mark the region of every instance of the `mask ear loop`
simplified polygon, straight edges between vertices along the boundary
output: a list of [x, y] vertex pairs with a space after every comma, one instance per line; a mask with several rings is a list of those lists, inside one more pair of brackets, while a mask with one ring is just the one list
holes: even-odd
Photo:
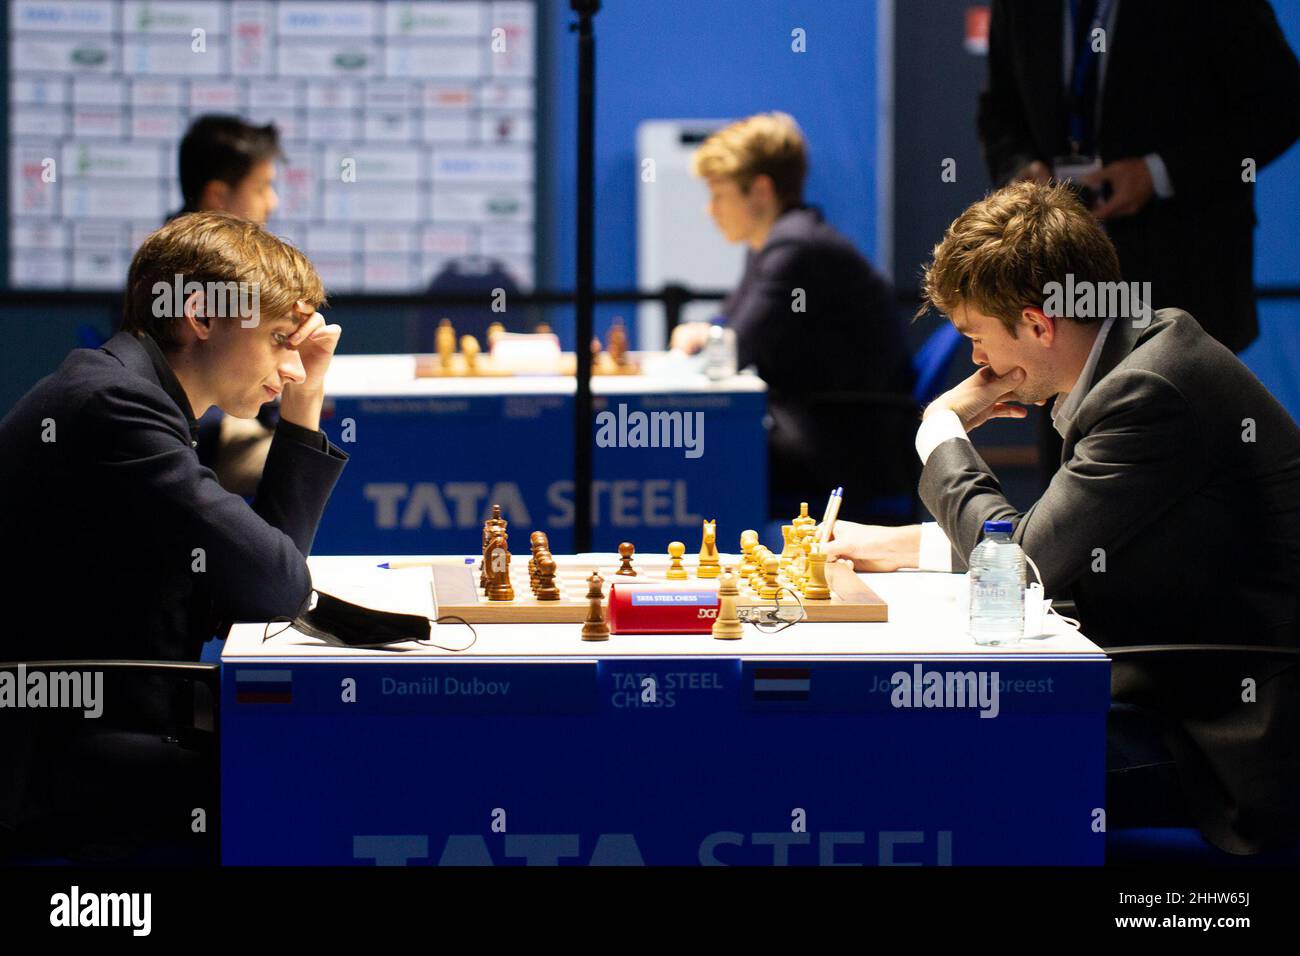
[[[295, 619], [283, 617], [277, 617], [268, 622], [265, 626], [262, 641], [264, 643], [271, 638], [279, 636], [292, 627]], [[273, 634], [269, 633], [270, 627], [277, 623], [284, 623], [284, 627], [277, 631]]]
[[[296, 618], [279, 616], [271, 619], [265, 626], [262, 640], [263, 644], [270, 638], [280, 636], [292, 626]], [[319, 592], [312, 587], [305, 607], [304, 612], [314, 609], [319, 600]], [[285, 626], [273, 634], [268, 633], [271, 625], [284, 622]]]
[[[472, 625], [461, 617], [453, 615], [446, 615], [435, 619], [426, 618], [431, 624], [450, 623], [458, 623], [467, 627], [472, 635], [469, 643], [463, 647], [451, 647], [435, 643], [430, 639], [416, 639], [409, 642], [424, 647], [439, 649], [457, 653], [466, 651], [477, 643], [478, 635]], [[284, 633], [294, 625], [295, 618], [275, 617], [264, 626], [263, 643], [270, 639]], [[318, 592], [313, 588], [306, 610], [312, 610], [319, 599]], [[278, 622], [285, 625], [273, 634], [270, 633], [270, 627]]]
[[435, 619], [429, 619], [432, 624], [440, 624], [445, 622], [462, 624], [468, 628], [472, 636], [470, 643], [460, 648], [450, 647], [435, 643], [431, 639], [425, 640], [417, 640], [412, 642], [421, 647], [430, 647], [453, 652], [463, 652], [468, 650], [476, 644], [478, 637], [476, 630], [469, 622], [458, 616], [452, 615], [446, 615]]

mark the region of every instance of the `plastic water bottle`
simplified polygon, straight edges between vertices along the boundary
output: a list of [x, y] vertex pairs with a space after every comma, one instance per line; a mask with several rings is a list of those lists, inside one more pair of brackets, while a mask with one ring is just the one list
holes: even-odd
[[1026, 561], [1021, 547], [1011, 540], [1012, 524], [1007, 521], [985, 521], [984, 537], [970, 554], [970, 586], [969, 627], [975, 643], [983, 645], [999, 645], [1019, 642], [1023, 638], [1026, 582]]
[[720, 317], [712, 320], [704, 350], [705, 363], [704, 370], [706, 377], [713, 381], [718, 381], [735, 375], [737, 371], [737, 351], [735, 331], [723, 325], [723, 321]]

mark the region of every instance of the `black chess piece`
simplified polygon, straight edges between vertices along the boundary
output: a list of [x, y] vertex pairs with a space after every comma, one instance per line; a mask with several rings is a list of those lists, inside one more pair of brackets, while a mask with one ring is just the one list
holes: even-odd
[[627, 542], [623, 542], [618, 547], [618, 552], [621, 558], [621, 564], [616, 574], [622, 576], [636, 576], [637, 572], [633, 566], [632, 560], [635, 553], [635, 547], [633, 543]]
[[530, 535], [531, 554], [528, 566], [530, 588], [536, 594], [538, 584], [537, 579], [537, 557], [540, 552], [549, 549], [548, 539], [545, 532], [535, 531]]
[[502, 518], [500, 504], [493, 504], [490, 517], [484, 522], [482, 533], [482, 546], [483, 560], [480, 566], [479, 588], [485, 591], [489, 585], [488, 550], [491, 540], [497, 531], [505, 532], [508, 522]]
[[515, 597], [510, 577], [509, 567], [511, 554], [508, 549], [508, 537], [504, 529], [497, 529], [489, 544], [486, 557], [486, 566], [488, 581], [486, 596], [490, 601], [512, 601]]
[[603, 600], [603, 578], [594, 570], [588, 580], [588, 589], [587, 598], [589, 602], [589, 610], [582, 629], [581, 636], [582, 641], [605, 641], [609, 639], [610, 629], [604, 615]]
[[549, 550], [540, 550], [536, 555], [537, 579], [535, 593], [536, 598], [541, 601], [560, 601], [561, 593], [555, 582], [557, 566], [555, 559]]

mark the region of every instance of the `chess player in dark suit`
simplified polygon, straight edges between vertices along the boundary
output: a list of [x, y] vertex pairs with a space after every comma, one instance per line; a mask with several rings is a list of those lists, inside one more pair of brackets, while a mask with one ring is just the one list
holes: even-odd
[[[342, 330], [315, 311], [325, 298], [321, 281], [306, 256], [253, 223], [223, 213], [195, 213], [174, 219], [144, 241], [130, 266], [123, 329], [99, 349], [77, 349], [0, 420], [0, 494], [6, 550], [14, 559], [0, 577], [0, 607], [29, 625], [0, 631], [0, 660], [103, 659], [198, 661], [202, 644], [232, 621], [292, 618], [305, 608], [312, 588], [306, 560], [326, 502], [347, 458], [320, 430], [323, 381]], [[222, 488], [196, 455], [196, 418], [210, 407], [246, 419], [279, 394], [282, 410], [254, 504]], [[103, 723], [167, 734], [187, 717], [181, 700], [106, 686]], [[33, 778], [6, 766], [4, 777], [21, 788]], [[202, 287], [173, 295], [176, 277]], [[243, 283], [240, 301], [216, 283]]]
[[[908, 494], [915, 475], [906, 462], [914, 413], [906, 405], [913, 377], [902, 324], [890, 285], [840, 232], [802, 198], [808, 158], [803, 136], [794, 120], [782, 112], [752, 116], [717, 131], [700, 146], [693, 159], [694, 172], [706, 181], [711, 197], [708, 212], [727, 240], [748, 246], [743, 278], [722, 307], [727, 326], [736, 331], [738, 367], [753, 366], [769, 388], [769, 482], [778, 514], [798, 505], [778, 501], [781, 495], [807, 497], [809, 488], [852, 484], [862, 505], [874, 495]], [[831, 394], [877, 400], [863, 426], [872, 432], [873, 466], [858, 476], [845, 475], [839, 424], [818, 397]], [[706, 323], [686, 323], [673, 331], [673, 349], [696, 352], [708, 337]]]
[[[924, 276], [924, 295], [972, 340], [978, 371], [928, 406], [915, 442], [924, 464], [919, 490], [937, 525], [893, 529], [839, 523], [827, 552], [868, 571], [912, 567], [963, 570], [987, 520], [1011, 520], [1016, 540], [1040, 569], [1048, 597], [1074, 600], [1083, 633], [1103, 647], [1177, 643], [1300, 647], [1300, 431], [1285, 410], [1243, 364], [1182, 309], [1149, 312], [1140, 301], [1106, 315], [1068, 313], [1050, 285], [1072, 274], [1076, 290], [1120, 280], [1112, 243], [1067, 187], [1023, 183], [1006, 188], [971, 206], [951, 225]], [[1140, 665], [1117, 658], [1113, 664], [1108, 785], [1111, 824], [1168, 822], [1184, 811], [1214, 844], [1244, 854], [1294, 841], [1300, 833], [1300, 666], [1277, 657]], [[1048, 404], [1065, 445], [1061, 463], [1044, 495], [1024, 513], [1010, 503], [966, 433], [993, 417], [1025, 417], [1024, 404]], [[1243, 680], [1252, 680], [1258, 699], [1243, 704]], [[1149, 819], [1161, 807], [1171, 808], [1165, 820]]]

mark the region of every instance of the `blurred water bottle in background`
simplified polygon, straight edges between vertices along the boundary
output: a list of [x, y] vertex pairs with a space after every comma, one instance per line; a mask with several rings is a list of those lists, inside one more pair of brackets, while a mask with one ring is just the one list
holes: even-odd
[[737, 348], [735, 331], [725, 326], [723, 318], [719, 316], [712, 320], [704, 350], [705, 364], [704, 371], [709, 380], [717, 381], [734, 376], [737, 371]]

